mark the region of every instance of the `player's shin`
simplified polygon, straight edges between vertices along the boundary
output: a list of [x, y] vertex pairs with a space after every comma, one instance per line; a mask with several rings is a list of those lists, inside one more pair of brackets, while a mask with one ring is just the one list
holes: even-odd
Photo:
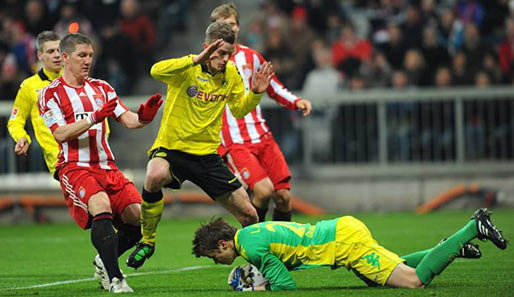
[[476, 237], [478, 233], [475, 221], [472, 220], [461, 229], [451, 236], [445, 241], [439, 244], [430, 251], [420, 262], [416, 269], [416, 273], [420, 280], [427, 286], [435, 276], [440, 274], [459, 254], [459, 252], [463, 245]]
[[140, 241], [142, 236], [141, 231], [141, 227], [128, 224], [123, 224], [119, 229], [117, 233], [118, 241], [118, 257], [134, 246]]
[[111, 213], [101, 213], [94, 216], [91, 228], [91, 241], [98, 252], [107, 272], [109, 279], [116, 277], [120, 279], [124, 279], [119, 268], [117, 251], [118, 249], [118, 240], [113, 228], [112, 219], [113, 217]]
[[161, 218], [164, 206], [163, 194], [161, 190], [155, 193], [149, 193], [143, 188], [142, 194], [143, 200], [141, 208], [141, 219], [142, 243], [153, 246], [155, 243], [155, 239], [157, 226]]

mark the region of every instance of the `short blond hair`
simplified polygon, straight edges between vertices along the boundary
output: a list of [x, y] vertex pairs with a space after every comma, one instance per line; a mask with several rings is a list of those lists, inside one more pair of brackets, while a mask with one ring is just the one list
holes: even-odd
[[233, 15], [235, 17], [237, 25], [239, 25], [239, 13], [237, 8], [234, 3], [230, 2], [226, 3], [224, 3], [215, 8], [212, 12], [210, 16], [211, 23], [215, 22], [221, 19], [225, 19], [228, 18]]
[[58, 41], [62, 39], [57, 35], [57, 34], [52, 31], [43, 31], [37, 35], [36, 42], [37, 51], [41, 53], [43, 53], [44, 49], [43, 48], [45, 43], [49, 41]]
[[222, 39], [226, 42], [233, 44], [235, 43], [235, 34], [230, 24], [223, 22], [217, 21], [212, 23], [211, 23], [206, 30], [206, 37], [205, 42], [209, 44], [217, 40], [218, 39]]

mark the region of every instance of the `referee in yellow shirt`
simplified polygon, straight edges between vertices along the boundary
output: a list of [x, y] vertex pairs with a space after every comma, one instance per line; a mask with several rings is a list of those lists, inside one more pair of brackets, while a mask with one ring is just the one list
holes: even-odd
[[220, 134], [223, 113], [227, 103], [234, 117], [242, 118], [259, 104], [262, 94], [268, 88], [273, 72], [271, 64], [266, 61], [255, 74], [252, 87], [246, 94], [244, 83], [235, 66], [229, 59], [235, 48], [235, 35], [230, 25], [222, 22], [214, 22], [206, 29], [206, 39], [203, 45], [203, 51], [197, 55], [190, 55], [180, 58], [164, 60], [153, 65], [151, 71], [152, 77], [167, 84], [168, 88], [166, 101], [158, 136], [149, 152], [150, 160], [148, 164], [144, 187], [142, 191], [143, 202], [141, 212], [143, 240], [127, 260], [127, 266], [139, 268], [154, 252], [156, 229], [163, 210], [163, 198], [162, 187], [168, 187], [175, 190], [179, 190], [183, 181], [189, 180], [200, 187], [214, 200], [235, 216], [244, 227], [258, 221], [257, 213], [244, 189], [239, 181], [223, 162], [217, 151], [221, 141]]
[[26, 155], [29, 147], [31, 143], [31, 139], [25, 129], [26, 120], [30, 114], [36, 138], [40, 145], [43, 151], [45, 161], [50, 172], [54, 176], [59, 148], [52, 134], [40, 116], [37, 104], [38, 96], [38, 92], [61, 75], [62, 63], [59, 49], [60, 37], [52, 31], [44, 31], [37, 35], [37, 57], [43, 63], [43, 68], [37, 73], [24, 80], [21, 84], [13, 105], [12, 112], [7, 125], [9, 132], [16, 143], [15, 152], [18, 155]]

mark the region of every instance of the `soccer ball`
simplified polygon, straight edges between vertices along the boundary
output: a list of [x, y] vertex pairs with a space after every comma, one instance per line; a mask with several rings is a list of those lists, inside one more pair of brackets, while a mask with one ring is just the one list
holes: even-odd
[[228, 277], [227, 282], [231, 288], [237, 291], [243, 291], [249, 288], [254, 287], [270, 284], [259, 271], [256, 266], [250, 264], [246, 264], [242, 266], [237, 266], [233, 268]]
[[256, 287], [258, 286], [265, 285], [269, 284], [269, 283], [259, 271], [256, 266], [255, 266], [251, 264], [246, 264], [242, 266], [241, 265], [242, 275], [242, 280], [243, 280], [245, 284]]

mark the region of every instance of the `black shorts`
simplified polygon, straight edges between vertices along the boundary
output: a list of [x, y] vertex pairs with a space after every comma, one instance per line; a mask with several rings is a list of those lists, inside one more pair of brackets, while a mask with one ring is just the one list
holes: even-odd
[[199, 155], [195, 155], [176, 150], [170, 150], [160, 147], [151, 152], [150, 159], [158, 157], [167, 160], [170, 165], [170, 173], [172, 177], [172, 181], [164, 186], [176, 190], [180, 190], [182, 184], [185, 180], [189, 180], [198, 186], [204, 191], [213, 199], [226, 193], [235, 191], [242, 186], [237, 178], [227, 167], [221, 158], [218, 154]]

